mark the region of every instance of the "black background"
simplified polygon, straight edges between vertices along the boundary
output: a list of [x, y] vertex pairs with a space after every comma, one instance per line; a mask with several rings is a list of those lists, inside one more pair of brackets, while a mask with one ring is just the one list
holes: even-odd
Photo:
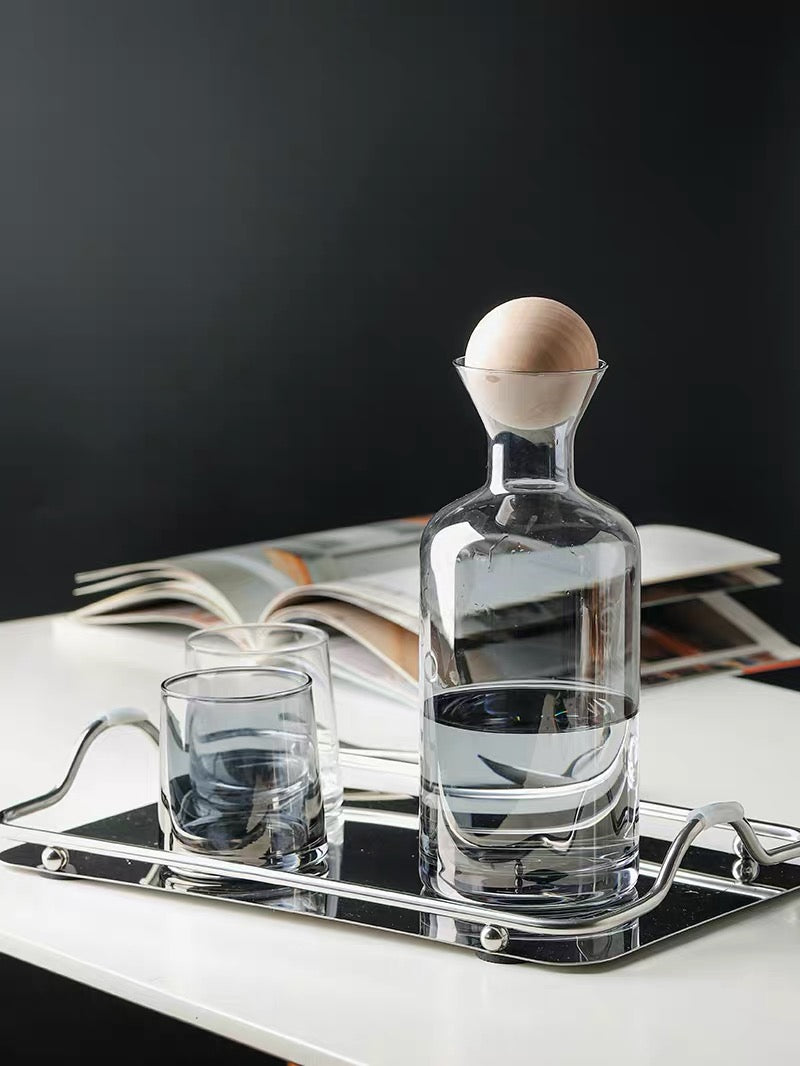
[[[637, 522], [672, 521], [738, 536], [782, 551], [786, 579], [800, 580], [798, 466], [798, 229], [800, 21], [778, 7], [760, 6], [758, 14], [630, 14], [627, 5], [511, 3], [171, 2], [0, 3], [0, 347], [4, 371], [0, 388], [2, 614], [8, 617], [69, 607], [73, 570], [434, 509], [483, 480], [482, 428], [450, 366], [481, 314], [503, 299], [535, 293], [563, 299], [587, 318], [611, 367], [578, 435], [578, 478], [582, 486], [615, 502]], [[789, 595], [764, 591], [750, 602], [799, 637]]]
[[54, 1056], [62, 1055], [67, 1062], [103, 1066], [155, 1063], [188, 1066], [286, 1066], [283, 1061], [182, 1022], [20, 961], [0, 956], [0, 977], [3, 998], [2, 1017], [6, 1030], [3, 1041], [3, 1063], [9, 1066], [52, 1066]]

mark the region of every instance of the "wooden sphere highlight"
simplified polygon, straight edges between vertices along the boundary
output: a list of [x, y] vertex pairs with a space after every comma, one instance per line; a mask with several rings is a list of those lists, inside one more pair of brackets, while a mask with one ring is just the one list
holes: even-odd
[[598, 367], [598, 348], [591, 330], [578, 314], [560, 302], [542, 297], [523, 297], [506, 302], [493, 309], [476, 326], [469, 340], [465, 354], [465, 365], [490, 369], [532, 372], [553, 372], [592, 369]]

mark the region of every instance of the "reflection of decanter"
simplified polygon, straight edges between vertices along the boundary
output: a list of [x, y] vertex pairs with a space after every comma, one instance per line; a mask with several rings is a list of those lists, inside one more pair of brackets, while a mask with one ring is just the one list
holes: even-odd
[[639, 686], [639, 547], [634, 526], [615, 509], [579, 490], [573, 478], [573, 431], [605, 369], [531, 373], [471, 367], [458, 360], [456, 366], [490, 434], [488, 480], [482, 489], [442, 509], [427, 525], [421, 545], [421, 679], [423, 702], [420, 853], [422, 882], [438, 894], [518, 907], [608, 904], [633, 889], [638, 865], [636, 716]]

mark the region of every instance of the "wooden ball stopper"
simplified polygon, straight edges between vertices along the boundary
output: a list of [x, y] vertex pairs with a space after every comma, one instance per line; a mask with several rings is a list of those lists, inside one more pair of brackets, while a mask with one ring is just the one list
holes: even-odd
[[552, 372], [591, 369], [598, 367], [598, 351], [594, 336], [584, 320], [574, 311], [560, 302], [541, 297], [523, 297], [506, 302], [493, 309], [476, 326], [469, 340], [465, 354], [465, 365], [490, 369], [535, 372]]
[[597, 344], [590, 329], [578, 314], [559, 302], [541, 297], [526, 297], [513, 300], [494, 308], [478, 323], [469, 340], [464, 358], [465, 382], [491, 435], [504, 429], [526, 436], [577, 417], [594, 383], [592, 374], [572, 374], [568, 372], [597, 370], [599, 365]]

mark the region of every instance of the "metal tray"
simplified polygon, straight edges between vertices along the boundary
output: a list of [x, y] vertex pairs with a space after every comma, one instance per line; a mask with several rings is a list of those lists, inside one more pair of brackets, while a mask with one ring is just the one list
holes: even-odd
[[[578, 966], [634, 957], [641, 949], [670, 941], [672, 937], [800, 888], [800, 867], [789, 861], [800, 856], [800, 829], [746, 820], [738, 803], [712, 804], [694, 811], [644, 801], [641, 805], [641, 863], [636, 895], [624, 905], [602, 913], [595, 909], [571, 915], [492, 909], [470, 902], [439, 899], [424, 895], [418, 876], [416, 801], [353, 797], [330, 844], [329, 867], [326, 877], [257, 868], [209, 857], [179, 855], [160, 849], [156, 804], [98, 820], [62, 833], [17, 824], [17, 819], [55, 804], [69, 791], [88, 748], [101, 733], [114, 726], [132, 725], [142, 729], [157, 743], [158, 733], [141, 712], [127, 710], [112, 712], [91, 723], [84, 732], [64, 780], [50, 792], [0, 812], [0, 837], [18, 844], [0, 853], [3, 863], [58, 877], [83, 878], [184, 895], [193, 895], [406, 934], [470, 950], [491, 961], [518, 961]], [[702, 832], [705, 846], [694, 843]]]

